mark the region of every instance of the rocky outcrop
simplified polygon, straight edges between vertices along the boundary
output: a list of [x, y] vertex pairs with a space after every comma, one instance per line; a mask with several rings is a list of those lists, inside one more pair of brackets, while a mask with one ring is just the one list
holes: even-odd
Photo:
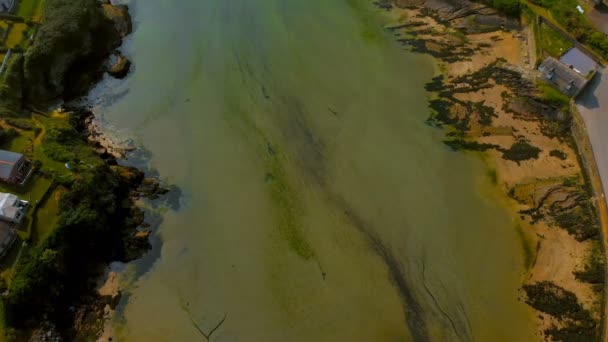
[[122, 39], [123, 38], [132, 32], [132, 22], [131, 18], [129, 14], [129, 9], [127, 5], [113, 5], [108, 1], [104, 1], [102, 4], [102, 9], [105, 16], [112, 21], [115, 29]]
[[84, 127], [84, 133], [86, 136], [88, 143], [94, 147], [96, 152], [104, 159], [121, 159], [125, 158], [126, 153], [133, 150], [135, 148], [122, 146], [113, 141], [105, 136], [102, 132], [96, 121], [94, 120], [94, 116], [92, 112], [88, 112], [82, 119]]
[[108, 63], [108, 73], [112, 76], [116, 78], [120, 79], [124, 78], [128, 74], [130, 69], [131, 63], [127, 58], [120, 53], [121, 52], [116, 51], [115, 53], [110, 56]]
[[[48, 0], [45, 20], [41, 25], [35, 40], [24, 56], [23, 70], [26, 102], [36, 106], [43, 106], [58, 98], [72, 98], [85, 94], [92, 84], [99, 80], [105, 71], [103, 61], [122, 43], [122, 38], [131, 32], [132, 26], [127, 7], [123, 5], [115, 6], [108, 3], [100, 3], [96, 0], [76, 0], [70, 1]], [[117, 74], [125, 73], [128, 68], [128, 61], [121, 60], [116, 67]]]
[[459, 29], [467, 33], [473, 33], [493, 31], [501, 28], [512, 29], [519, 27], [519, 23], [517, 19], [508, 18], [500, 14], [495, 10], [485, 5], [467, 0], [393, 0], [395, 6], [404, 8], [411, 7], [418, 7], [427, 9], [429, 15], [433, 17], [440, 22], [450, 23], [452, 27]]
[[140, 184], [138, 188], [136, 193], [144, 197], [151, 199], [155, 199], [162, 195], [167, 193], [171, 190], [162, 186], [158, 180], [154, 178], [145, 178]]

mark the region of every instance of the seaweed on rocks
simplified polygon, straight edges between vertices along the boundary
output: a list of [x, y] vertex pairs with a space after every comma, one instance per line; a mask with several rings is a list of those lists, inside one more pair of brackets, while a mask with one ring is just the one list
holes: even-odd
[[453, 139], [451, 140], [444, 140], [444, 144], [451, 148], [454, 151], [464, 150], [469, 151], [477, 151], [482, 152], [494, 149], [500, 149], [499, 145], [485, 143], [481, 143], [474, 141], [469, 141], [461, 139]]
[[556, 341], [593, 341], [598, 339], [598, 324], [592, 317], [589, 311], [584, 308], [577, 298], [575, 294], [549, 281], [543, 281], [532, 284], [523, 285], [523, 288], [527, 296], [526, 303], [535, 309], [556, 318], [560, 322], [559, 326], [552, 325], [544, 331], [546, 335]]
[[503, 159], [510, 160], [519, 163], [526, 160], [531, 159], [538, 159], [539, 153], [542, 151], [537, 147], [533, 146], [524, 140], [519, 140], [513, 144], [509, 149], [503, 150]]

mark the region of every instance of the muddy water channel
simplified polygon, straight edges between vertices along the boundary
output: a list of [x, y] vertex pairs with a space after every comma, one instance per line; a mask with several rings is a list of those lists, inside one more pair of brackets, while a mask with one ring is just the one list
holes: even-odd
[[150, 151], [150, 166], [183, 190], [180, 210], [164, 210], [155, 259], [130, 266], [140, 270], [127, 280], [119, 314], [114, 323], [116, 339], [127, 341], [205, 341], [205, 336], [224, 319], [211, 336], [212, 341], [420, 341], [430, 340], [525, 341], [535, 339], [530, 310], [518, 298], [524, 267], [522, 241], [508, 213], [495, 201], [487, 171], [479, 158], [449, 151], [442, 143], [442, 132], [424, 124], [429, 112], [424, 85], [433, 75], [432, 60], [405, 51], [383, 29], [383, 13], [364, 0], [150, 0], [130, 2], [137, 25], [124, 50], [132, 57], [136, 70], [125, 82], [106, 81], [93, 93], [99, 96], [97, 110], [108, 129], [135, 138]]

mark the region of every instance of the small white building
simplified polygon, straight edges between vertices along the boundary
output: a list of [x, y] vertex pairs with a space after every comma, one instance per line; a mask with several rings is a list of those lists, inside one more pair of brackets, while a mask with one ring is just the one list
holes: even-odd
[[26, 215], [26, 212], [29, 205], [29, 202], [20, 199], [16, 195], [7, 193], [0, 193], [0, 220], [1, 220], [13, 223], [20, 223]]

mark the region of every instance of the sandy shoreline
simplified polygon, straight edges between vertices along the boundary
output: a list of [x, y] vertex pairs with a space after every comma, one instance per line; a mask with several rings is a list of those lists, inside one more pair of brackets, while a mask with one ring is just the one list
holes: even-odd
[[[431, 106], [436, 112], [429, 122], [445, 128], [447, 144], [456, 149], [481, 151], [488, 167], [489, 176], [501, 194], [499, 200], [512, 214], [522, 234], [528, 272], [522, 278], [522, 284], [528, 295], [527, 301], [538, 313], [536, 320], [540, 335], [549, 341], [577, 329], [596, 331], [602, 318], [602, 291], [598, 289], [598, 284], [581, 280], [590, 258], [596, 253], [598, 221], [578, 157], [578, 152], [569, 130], [558, 131], [561, 125], [560, 112], [538, 99], [532, 67], [534, 59], [534, 33], [527, 27], [511, 30], [498, 29], [483, 33], [475, 32], [474, 24], [468, 27], [469, 33], [458, 31], [441, 19], [441, 14], [415, 2], [398, 1], [402, 8], [392, 7], [389, 16], [395, 20], [390, 26], [397, 39], [415, 51], [433, 55], [437, 63], [438, 75], [427, 88], [431, 93]], [[553, 294], [557, 301], [572, 294], [576, 297], [572, 304], [589, 313], [589, 319], [567, 319], [545, 307], [547, 303], [536, 300], [531, 293]], [[594, 222], [593, 227], [581, 227], [570, 221], [580, 216]], [[592, 320], [595, 325], [589, 329]]]

